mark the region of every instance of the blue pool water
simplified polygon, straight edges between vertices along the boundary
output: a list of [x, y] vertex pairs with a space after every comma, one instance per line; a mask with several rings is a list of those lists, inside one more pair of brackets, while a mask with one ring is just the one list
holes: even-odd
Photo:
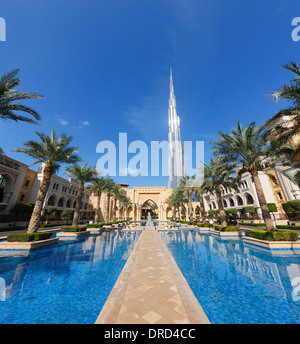
[[0, 323], [65, 323], [78, 323], [87, 324], [95, 322], [121, 271], [138, 238], [140, 231], [109, 231], [96, 236], [90, 236], [84, 240], [69, 241], [34, 251], [27, 257], [0, 257], [0, 276], [5, 282], [5, 301], [0, 301]]
[[269, 253], [244, 245], [241, 239], [222, 239], [214, 235], [201, 233], [196, 230], [180, 230], [178, 231], [162, 231], [160, 234], [173, 256], [176, 262], [209, 319], [211, 323], [278, 324], [285, 324], [300, 323], [300, 256], [273, 256]]

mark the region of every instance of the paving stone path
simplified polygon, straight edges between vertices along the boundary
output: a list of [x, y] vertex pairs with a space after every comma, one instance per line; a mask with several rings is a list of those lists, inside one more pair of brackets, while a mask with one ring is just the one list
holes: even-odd
[[136, 245], [118, 279], [99, 316], [96, 323], [109, 324], [187, 324], [210, 323], [199, 303], [195, 297], [159, 234], [153, 227], [147, 227], [141, 234]]

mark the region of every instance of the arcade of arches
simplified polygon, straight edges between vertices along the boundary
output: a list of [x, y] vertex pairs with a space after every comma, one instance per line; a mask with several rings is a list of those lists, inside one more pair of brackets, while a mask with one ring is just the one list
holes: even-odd
[[[172, 192], [174, 190], [163, 187], [135, 187], [128, 189], [128, 184], [121, 184], [121, 187], [126, 190], [128, 196], [131, 199], [132, 205], [126, 209], [120, 205], [118, 201], [110, 199], [110, 206], [107, 208], [107, 198], [105, 194], [101, 195], [99, 221], [111, 221], [119, 218], [128, 217], [134, 220], [142, 220], [143, 218], [147, 218], [148, 211], [157, 219], [161, 221], [166, 221], [168, 217], [172, 217], [172, 211], [171, 207], [167, 205], [166, 200]], [[96, 196], [92, 193], [89, 200], [93, 210], [96, 210]], [[192, 206], [194, 214], [200, 206], [200, 202], [193, 202]], [[107, 209], [110, 209], [110, 213], [108, 217], [107, 213]], [[186, 213], [188, 210], [188, 206], [186, 206]]]

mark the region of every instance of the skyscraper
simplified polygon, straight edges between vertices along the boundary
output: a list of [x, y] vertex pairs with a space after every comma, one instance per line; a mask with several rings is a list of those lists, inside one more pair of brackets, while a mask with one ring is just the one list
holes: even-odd
[[172, 71], [170, 69], [170, 91], [169, 108], [168, 112], [169, 116], [169, 132], [168, 136], [169, 146], [169, 162], [168, 160], [169, 173], [168, 188], [175, 188], [178, 186], [179, 180], [184, 174], [184, 156], [183, 145], [181, 141], [180, 128], [180, 119], [177, 114], [173, 83], [172, 75]]

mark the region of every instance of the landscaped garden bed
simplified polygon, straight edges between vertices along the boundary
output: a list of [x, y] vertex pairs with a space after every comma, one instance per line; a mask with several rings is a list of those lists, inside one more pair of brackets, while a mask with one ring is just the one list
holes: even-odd
[[14, 250], [29, 251], [33, 249], [38, 248], [52, 244], [56, 243], [60, 239], [56, 238], [51, 238], [53, 232], [37, 232], [33, 233], [21, 233], [8, 235], [6, 241], [0, 242], [0, 250]]
[[89, 235], [91, 233], [88, 231], [86, 226], [83, 227], [66, 227], [62, 228], [62, 231], [57, 233], [56, 236], [60, 238], [66, 238], [68, 237], [75, 238]]
[[273, 231], [265, 230], [253, 230], [248, 233], [250, 237], [262, 240], [271, 241], [297, 241], [298, 239], [298, 234], [294, 232], [287, 231], [283, 231], [271, 230]]
[[7, 236], [7, 242], [28, 242], [44, 240], [49, 239], [52, 235], [54, 233], [50, 232], [37, 232], [35, 233], [25, 233], [11, 234]]
[[211, 234], [215, 234], [221, 237], [236, 237], [245, 236], [245, 234], [242, 230], [241, 232], [238, 227], [232, 226], [214, 226], [214, 228], [210, 229]]
[[244, 237], [244, 242], [254, 246], [265, 248], [271, 250], [300, 250], [300, 241], [297, 233], [288, 231], [274, 230], [270, 231], [264, 230], [253, 230], [249, 232], [249, 237]]

